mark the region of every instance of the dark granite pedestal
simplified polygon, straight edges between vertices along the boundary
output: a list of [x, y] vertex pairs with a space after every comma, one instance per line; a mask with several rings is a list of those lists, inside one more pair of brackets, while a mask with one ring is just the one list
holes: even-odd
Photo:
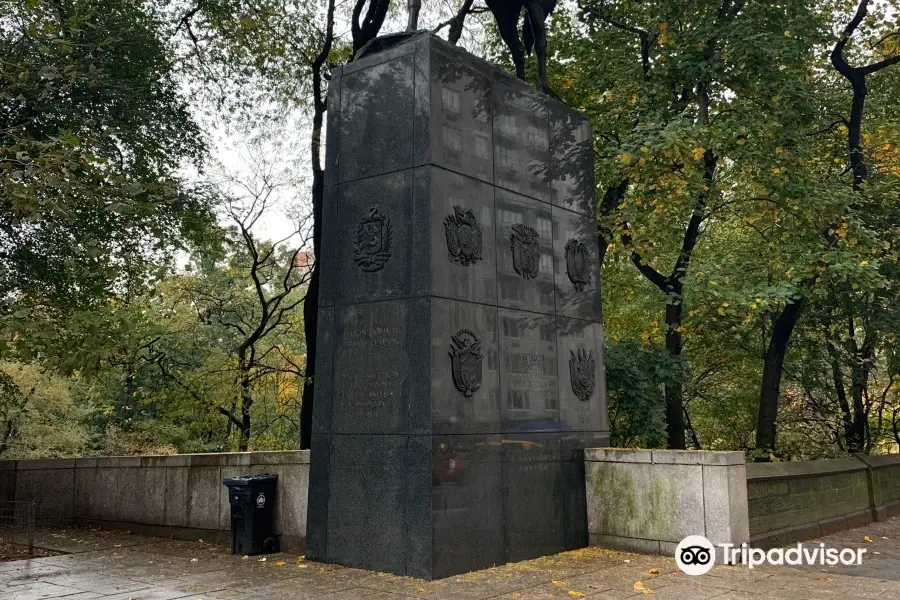
[[321, 289], [308, 521], [308, 554], [311, 559], [431, 579], [587, 545], [583, 449], [609, 444], [605, 398], [592, 147], [587, 119], [488, 64], [427, 34], [378, 41], [382, 46], [332, 74], [329, 97]]

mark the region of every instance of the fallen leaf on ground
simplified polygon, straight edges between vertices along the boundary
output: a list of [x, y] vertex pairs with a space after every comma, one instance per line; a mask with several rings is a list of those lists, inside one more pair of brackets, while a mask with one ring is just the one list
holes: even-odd
[[198, 543], [203, 544], [204, 542], [204, 541], [201, 537], [199, 540], [198, 538]]
[[657, 568], [653, 568], [649, 570], [649, 574], [652, 575], [659, 575], [660, 573], [659, 569]]
[[567, 593], [568, 596], [575, 598], [583, 598], [586, 596], [583, 592], [575, 590], [569, 590]]
[[864, 536], [864, 542], [869, 543], [872, 541], [870, 537], [868, 536]]
[[423, 588], [419, 588], [416, 590], [420, 593], [425, 593], [425, 589]]
[[629, 559], [625, 559], [624, 561], [625, 563], [629, 563], [632, 561]]
[[200, 560], [197, 558], [191, 558], [190, 561], [193, 562], [197, 562]]
[[276, 567], [281, 567], [286, 565], [286, 562], [284, 561], [277, 561], [275, 564]]
[[241, 560], [249, 560], [249, 556], [247, 555], [245, 555], [241, 557]]
[[517, 592], [511, 595], [512, 598], [515, 599], [521, 598], [521, 593], [517, 593]]
[[552, 580], [552, 584], [558, 587], [566, 587], [566, 582], [561, 580]]
[[834, 579], [829, 577], [824, 579], [826, 580], [824, 581], [829, 582], [833, 582], [834, 580]]
[[635, 590], [641, 591], [645, 589], [643, 582], [639, 580], [640, 581], [635, 582], [633, 586]]
[[258, 562], [266, 562], [267, 558], [265, 557], [260, 557], [262, 558], [258, 559]]

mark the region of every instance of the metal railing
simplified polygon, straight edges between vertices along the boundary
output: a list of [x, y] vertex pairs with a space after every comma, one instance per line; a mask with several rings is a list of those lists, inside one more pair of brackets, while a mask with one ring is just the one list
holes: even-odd
[[23, 501], [0, 502], [0, 545], [5, 545], [27, 550], [29, 556], [34, 555], [35, 509], [35, 503]]

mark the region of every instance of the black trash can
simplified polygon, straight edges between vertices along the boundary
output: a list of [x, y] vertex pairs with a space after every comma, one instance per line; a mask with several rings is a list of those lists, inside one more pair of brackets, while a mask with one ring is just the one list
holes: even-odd
[[224, 484], [228, 487], [231, 510], [231, 539], [232, 555], [251, 555], [274, 552], [277, 550], [277, 538], [274, 532], [273, 519], [277, 486], [277, 475], [264, 474], [262, 475], [244, 476], [225, 479]]

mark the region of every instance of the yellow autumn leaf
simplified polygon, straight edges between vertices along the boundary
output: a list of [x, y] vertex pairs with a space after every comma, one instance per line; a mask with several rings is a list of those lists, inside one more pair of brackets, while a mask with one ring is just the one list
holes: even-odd
[[869, 536], [865, 536], [864, 538], [864, 542], [869, 543], [871, 543], [872, 540], [871, 539]]
[[516, 593], [518, 592], [511, 594], [511, 598], [515, 599], [520, 598], [521, 598], [521, 593]]
[[869, 264], [869, 262], [868, 260], [864, 260], [860, 262], [860, 266], [865, 266]]
[[575, 598], [583, 598], [586, 596], [583, 592], [575, 590], [569, 590], [567, 593], [568, 596]]
[[241, 560], [249, 560], [249, 556], [247, 555], [245, 555], [241, 557]]
[[423, 588], [419, 588], [418, 587], [417, 592], [421, 593], [425, 593], [426, 590]]
[[692, 153], [694, 160], [698, 160], [703, 156], [706, 151], [707, 150], [703, 147], [697, 147], [693, 149]]
[[277, 561], [275, 564], [276, 567], [282, 567], [286, 565], [286, 562], [284, 561]]
[[775, 174], [780, 174], [782, 171], [782, 169], [778, 167], [776, 167], [772, 169], [772, 172]]
[[634, 589], [640, 591], [646, 589], [644, 586], [643, 582], [639, 580], [640, 581], [635, 582], [633, 586]]
[[632, 158], [632, 154], [628, 153], [623, 153], [619, 155], [619, 159], [622, 164], [626, 164], [630, 163]]
[[785, 37], [792, 37], [792, 34], [790, 30], [784, 32]]
[[653, 568], [649, 570], [649, 574], [652, 575], [659, 575], [660, 573], [659, 569], [657, 568]]
[[736, 143], [739, 145], [743, 145], [746, 143], [746, 139], [744, 138], [739, 138]]

